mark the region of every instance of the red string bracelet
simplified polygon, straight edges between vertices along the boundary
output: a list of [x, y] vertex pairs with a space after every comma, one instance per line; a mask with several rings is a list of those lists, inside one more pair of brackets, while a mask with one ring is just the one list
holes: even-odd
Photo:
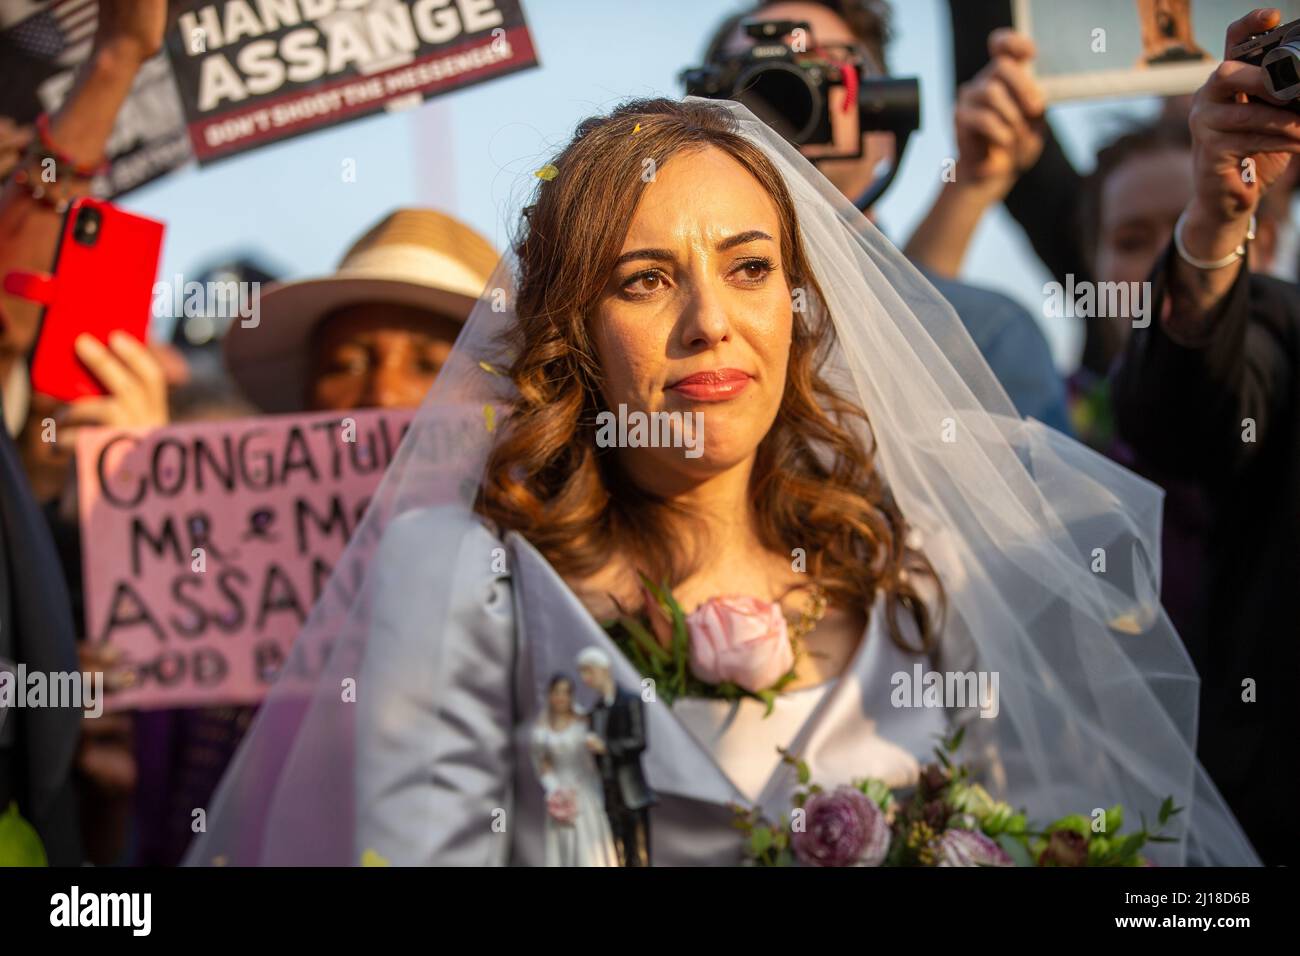
[[56, 161], [57, 166], [70, 168], [75, 176], [88, 179], [107, 170], [108, 166], [107, 160], [102, 160], [96, 163], [78, 163], [56, 146], [51, 136], [48, 113], [41, 113], [36, 119], [35, 124], [43, 150]]

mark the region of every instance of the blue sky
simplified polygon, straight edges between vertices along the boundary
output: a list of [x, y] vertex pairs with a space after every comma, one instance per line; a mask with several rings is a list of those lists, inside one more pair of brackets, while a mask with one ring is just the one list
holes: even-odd
[[[681, 95], [677, 73], [697, 61], [708, 33], [721, 18], [739, 6], [734, 0], [523, 0], [541, 67], [433, 100], [415, 110], [374, 116], [248, 153], [204, 169], [183, 169], [126, 197], [123, 205], [169, 223], [161, 277], [187, 276], [220, 258], [250, 252], [289, 279], [330, 272], [351, 240], [388, 211], [402, 205], [431, 205], [463, 218], [503, 249], [521, 204], [535, 182], [532, 175], [569, 136], [579, 120], [631, 96]], [[921, 77], [923, 130], [912, 137], [902, 171], [877, 209], [878, 224], [901, 245], [939, 188], [944, 159], [953, 155], [951, 68], [947, 9], [943, 0], [894, 2], [896, 39], [889, 52], [895, 73]], [[1072, 320], [1043, 318], [1041, 287], [1049, 279], [1014, 223], [1001, 209], [982, 225], [966, 263], [967, 280], [1004, 291], [1023, 303], [1043, 325], [1059, 366], [1069, 368], [1077, 359], [1082, 332]], [[1081, 169], [1090, 168], [1095, 148], [1112, 135], [1123, 117], [1154, 112], [1155, 102], [1149, 99], [1053, 106], [1051, 118], [1067, 150]], [[355, 162], [356, 182], [343, 182], [344, 160]]]

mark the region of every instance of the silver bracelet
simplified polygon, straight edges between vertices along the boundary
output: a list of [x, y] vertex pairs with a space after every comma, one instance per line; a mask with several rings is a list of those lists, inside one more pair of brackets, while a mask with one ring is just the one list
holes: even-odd
[[1256, 216], [1252, 214], [1249, 221], [1248, 230], [1243, 243], [1230, 253], [1219, 260], [1205, 260], [1192, 256], [1185, 247], [1182, 236], [1182, 232], [1187, 213], [1185, 209], [1176, 222], [1173, 233], [1173, 237], [1176, 249], [1182, 259], [1193, 267], [1203, 270], [1216, 270], [1232, 264], [1245, 256], [1246, 252], [1246, 243], [1256, 239]]

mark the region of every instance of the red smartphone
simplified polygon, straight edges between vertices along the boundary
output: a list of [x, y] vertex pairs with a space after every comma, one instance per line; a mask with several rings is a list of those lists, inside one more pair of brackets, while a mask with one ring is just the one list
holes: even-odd
[[65, 402], [105, 393], [104, 387], [76, 355], [73, 343], [81, 333], [90, 333], [106, 345], [111, 332], [121, 329], [144, 343], [147, 339], [154, 289], [165, 226], [160, 222], [130, 213], [104, 201], [83, 197], [71, 203], [65, 216], [54, 265], [51, 287], [41, 298], [46, 303], [31, 366], [31, 388]]

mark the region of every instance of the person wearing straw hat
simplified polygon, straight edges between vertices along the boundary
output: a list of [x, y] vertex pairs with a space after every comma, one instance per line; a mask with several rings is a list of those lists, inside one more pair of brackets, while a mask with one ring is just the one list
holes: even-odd
[[423, 399], [500, 257], [489, 241], [460, 221], [432, 209], [406, 208], [389, 213], [351, 246], [333, 275], [280, 284], [263, 294], [256, 324], [234, 323], [224, 341], [227, 369], [246, 396], [263, 412], [417, 407]]
[[[353, 244], [332, 276], [275, 285], [262, 294], [256, 323], [232, 322], [224, 339], [225, 365], [241, 391], [263, 413], [366, 408], [414, 408], [422, 401], [499, 259], [489, 241], [456, 219], [431, 209], [407, 208], [389, 213]], [[139, 763], [135, 790], [136, 862], [151, 865], [175, 865], [193, 836], [188, 815], [171, 813], [168, 808], [206, 806], [254, 717], [255, 706], [152, 711], [137, 716], [136, 753], [150, 755]]]

